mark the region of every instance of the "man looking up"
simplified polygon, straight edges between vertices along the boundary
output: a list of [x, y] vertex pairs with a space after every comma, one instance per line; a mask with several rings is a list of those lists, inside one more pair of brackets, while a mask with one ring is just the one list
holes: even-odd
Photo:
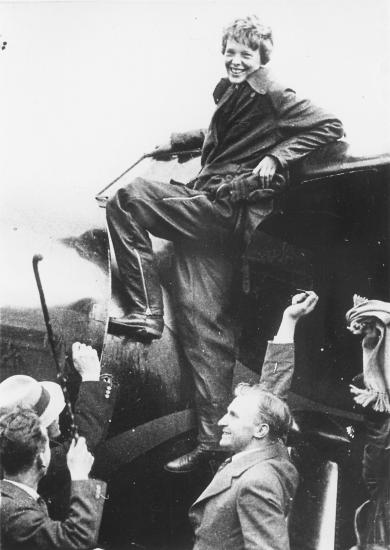
[[85, 550], [95, 547], [98, 535], [104, 503], [105, 483], [88, 478], [94, 459], [86, 447], [85, 439], [80, 437], [77, 442], [72, 441], [66, 457], [71, 479], [71, 496], [69, 509], [65, 520], [61, 522], [50, 519], [46, 505], [37, 492], [39, 481], [45, 476], [51, 457], [48, 435], [41, 425], [39, 418], [31, 409], [20, 409], [0, 417], [0, 454], [5, 478], [0, 482], [1, 498], [1, 536], [2, 548], [10, 550], [43, 550], [66, 549]]
[[298, 99], [293, 90], [275, 80], [268, 67], [273, 48], [272, 30], [254, 16], [234, 20], [223, 32], [222, 48], [227, 76], [218, 82], [213, 95], [217, 105], [208, 130], [172, 134], [170, 142], [156, 149], [156, 153], [202, 148], [200, 173], [187, 186], [150, 181], [138, 178], [121, 190], [107, 202], [107, 220], [121, 278], [128, 301], [128, 311], [126, 317], [110, 319], [112, 328], [138, 338], [160, 338], [163, 328], [163, 308], [161, 290], [148, 232], [173, 242], [175, 246], [173, 296], [180, 341], [193, 376], [198, 426], [198, 445], [193, 451], [167, 464], [166, 469], [172, 472], [189, 472], [212, 457], [219, 447], [220, 431], [217, 424], [229, 401], [235, 360], [236, 325], [232, 311], [234, 272], [240, 268], [239, 260], [254, 231], [276, 208], [275, 196], [287, 187], [289, 166], [315, 149], [343, 137], [343, 128], [339, 120], [306, 100]]
[[269, 343], [259, 383], [255, 385], [239, 384], [235, 391], [235, 397], [218, 423], [222, 427], [221, 448], [233, 453], [232, 459], [222, 465], [209, 485], [193, 505], [190, 511], [190, 517], [196, 535], [194, 550], [289, 550], [289, 541], [287, 519], [298, 483], [298, 474], [290, 460], [285, 442], [292, 421], [288, 406], [285, 402], [294, 370], [294, 334], [296, 322], [315, 308], [318, 298], [314, 292], [296, 295], [291, 304], [285, 311], [279, 330], [273, 341]]

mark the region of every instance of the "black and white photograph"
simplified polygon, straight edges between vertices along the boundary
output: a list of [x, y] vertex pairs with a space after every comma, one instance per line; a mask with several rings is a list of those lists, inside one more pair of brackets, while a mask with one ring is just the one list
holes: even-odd
[[390, 541], [390, 0], [0, 0], [0, 121], [1, 194], [0, 339], [0, 529], [2, 550], [389, 550]]

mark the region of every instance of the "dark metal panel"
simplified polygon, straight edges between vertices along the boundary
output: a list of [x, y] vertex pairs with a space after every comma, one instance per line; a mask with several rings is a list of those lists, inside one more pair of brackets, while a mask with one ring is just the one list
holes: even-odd
[[105, 478], [108, 477], [116, 470], [122, 466], [131, 462], [156, 447], [166, 442], [195, 428], [196, 423], [194, 411], [188, 409], [160, 417], [113, 437], [100, 446], [94, 468]]

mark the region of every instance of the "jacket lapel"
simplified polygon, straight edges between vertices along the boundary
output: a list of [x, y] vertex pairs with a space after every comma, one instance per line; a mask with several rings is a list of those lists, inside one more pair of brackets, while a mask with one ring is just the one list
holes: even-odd
[[287, 450], [283, 444], [276, 442], [277, 443], [272, 443], [266, 447], [250, 453], [246, 453], [241, 456], [238, 456], [234, 459], [215, 475], [212, 481], [195, 502], [193, 507], [201, 502], [222, 492], [231, 487], [233, 479], [240, 476], [245, 471], [259, 462], [281, 455], [287, 454]]
[[230, 84], [229, 80], [225, 77], [226, 78], [221, 78], [221, 79], [216, 86], [213, 93], [213, 98], [216, 105], [218, 104], [228, 88], [229, 88]]
[[203, 492], [194, 503], [193, 506], [194, 506], [200, 502], [213, 496], [226, 490], [231, 487], [233, 477], [230, 470], [231, 464], [230, 463], [220, 471], [216, 473], [216, 474], [210, 483]]
[[218, 139], [215, 120], [218, 113], [220, 109], [227, 101], [233, 92], [233, 86], [230, 86], [230, 81], [226, 78], [222, 78], [215, 88], [213, 95], [216, 104], [216, 108], [212, 116], [209, 128], [210, 133], [213, 143], [218, 144]]

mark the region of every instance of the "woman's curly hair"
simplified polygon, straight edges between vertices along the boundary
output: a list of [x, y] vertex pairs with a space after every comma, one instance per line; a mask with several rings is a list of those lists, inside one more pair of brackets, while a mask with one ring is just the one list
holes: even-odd
[[267, 64], [270, 60], [273, 48], [273, 40], [272, 31], [270, 27], [261, 23], [256, 15], [236, 19], [223, 30], [222, 43], [222, 53], [225, 53], [227, 41], [230, 39], [245, 45], [254, 50], [259, 49], [260, 53], [261, 62], [263, 65]]

